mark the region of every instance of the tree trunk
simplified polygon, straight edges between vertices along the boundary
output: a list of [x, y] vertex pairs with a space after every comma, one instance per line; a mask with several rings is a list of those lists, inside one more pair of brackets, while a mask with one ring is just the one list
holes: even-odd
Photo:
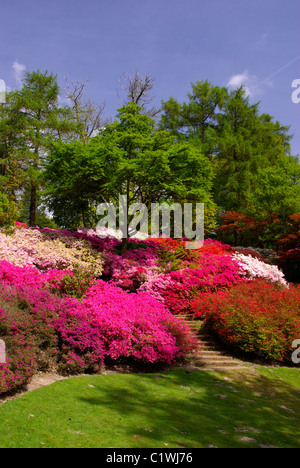
[[31, 227], [35, 227], [36, 225], [36, 216], [37, 196], [37, 189], [34, 183], [32, 182], [31, 186], [30, 203], [29, 223], [30, 228]]
[[123, 238], [122, 240], [121, 249], [121, 255], [125, 254], [127, 250], [128, 242], [129, 241], [128, 236], [127, 238]]

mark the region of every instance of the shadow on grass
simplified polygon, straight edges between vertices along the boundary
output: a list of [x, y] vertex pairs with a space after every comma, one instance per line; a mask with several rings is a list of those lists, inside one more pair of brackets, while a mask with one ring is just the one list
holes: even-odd
[[206, 372], [188, 372], [183, 369], [178, 369], [164, 374], [155, 374], [127, 375], [125, 380], [114, 379], [115, 376], [103, 376], [106, 381], [97, 381], [93, 388], [93, 396], [82, 396], [78, 399], [91, 408], [109, 410], [113, 418], [116, 433], [134, 437], [140, 441], [141, 447], [150, 446], [162, 446], [164, 441], [171, 447], [205, 447], [212, 446], [229, 448], [234, 447], [300, 447], [300, 429], [299, 418], [300, 406], [298, 389], [291, 383], [253, 371], [218, 374]]

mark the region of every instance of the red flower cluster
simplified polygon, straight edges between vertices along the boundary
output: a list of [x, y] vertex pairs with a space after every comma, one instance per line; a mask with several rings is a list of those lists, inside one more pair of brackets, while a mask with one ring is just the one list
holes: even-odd
[[253, 282], [238, 284], [229, 290], [203, 294], [197, 297], [192, 303], [192, 309], [197, 317], [204, 318], [206, 325], [220, 336], [223, 341], [237, 349], [271, 361], [291, 362], [292, 342], [300, 337], [300, 287], [291, 287], [287, 289], [279, 289], [273, 284], [259, 280]]

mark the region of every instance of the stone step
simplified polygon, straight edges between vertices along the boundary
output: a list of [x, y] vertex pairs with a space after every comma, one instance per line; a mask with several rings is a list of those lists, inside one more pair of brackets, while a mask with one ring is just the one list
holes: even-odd
[[242, 369], [248, 367], [245, 363], [231, 356], [223, 349], [203, 326], [203, 321], [195, 319], [190, 315], [179, 316], [189, 327], [194, 333], [196, 331], [200, 346], [200, 351], [195, 354], [191, 354], [186, 357], [187, 365], [187, 369], [198, 370], [212, 370], [216, 371], [221, 370], [227, 370]]
[[210, 357], [212, 358], [204, 359], [190, 359], [190, 363], [194, 365], [195, 366], [200, 366], [200, 367], [205, 364], [216, 365], [221, 365], [234, 366], [241, 363], [238, 361], [234, 359], [227, 358], [223, 359], [218, 359], [215, 357]]
[[186, 370], [191, 372], [194, 371], [210, 371], [215, 372], [234, 371], [238, 371], [242, 369], [247, 369], [250, 367], [245, 365], [244, 365], [240, 365], [235, 367], [231, 366], [224, 366], [220, 367], [214, 366], [203, 366], [199, 367], [193, 366], [188, 366], [187, 365]]

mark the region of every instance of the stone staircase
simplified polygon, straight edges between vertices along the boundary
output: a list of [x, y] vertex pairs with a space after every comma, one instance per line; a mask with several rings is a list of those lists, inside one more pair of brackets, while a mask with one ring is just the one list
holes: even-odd
[[201, 345], [200, 352], [197, 354], [187, 355], [185, 366], [187, 370], [208, 370], [215, 371], [236, 370], [248, 368], [252, 365], [233, 356], [218, 343], [209, 332], [205, 329], [203, 321], [196, 319], [191, 315], [181, 315], [180, 317], [192, 330], [196, 332]]

